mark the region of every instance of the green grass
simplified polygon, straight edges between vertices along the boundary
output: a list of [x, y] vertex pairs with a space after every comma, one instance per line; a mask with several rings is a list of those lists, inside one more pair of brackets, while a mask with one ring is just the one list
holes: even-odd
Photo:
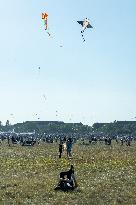
[[[58, 144], [42, 144], [31, 147], [22, 147], [19, 145], [14, 145], [10, 147], [5, 143], [0, 146], [0, 205], [13, 205], [11, 204], [20, 205], [28, 204], [37, 205], [62, 205], [66, 204], [75, 205], [77, 204], [82, 205], [107, 205], [114, 204], [129, 205], [136, 204], [136, 142], [132, 142], [132, 146], [128, 147], [126, 145], [122, 146], [113, 143], [112, 146], [106, 146], [103, 144], [99, 143], [95, 145], [82, 145], [79, 143], [74, 144], [73, 149], [73, 159], [67, 159], [65, 154], [60, 160], [58, 157]], [[76, 191], [66, 193], [59, 191], [53, 191], [58, 181], [59, 173], [69, 169], [72, 163], [75, 167], [76, 175], [79, 186]]]

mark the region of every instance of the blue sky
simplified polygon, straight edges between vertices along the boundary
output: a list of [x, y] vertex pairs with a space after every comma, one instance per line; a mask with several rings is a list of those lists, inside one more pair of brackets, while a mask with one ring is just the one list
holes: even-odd
[[[80, 122], [91, 125], [95, 122], [112, 122], [115, 120], [133, 120], [132, 118], [136, 116], [136, 97], [135, 93], [136, 89], [136, 20], [136, 0], [77, 0], [60, 0], [56, 1], [52, 0], [40, 0], [36, 1], [32, 0], [0, 0], [0, 6], [1, 10], [0, 15], [0, 23], [1, 27], [0, 40], [0, 92], [1, 96], [0, 105], [0, 119], [4, 124], [8, 118], [11, 123], [20, 122], [30, 120], [59, 120], [66, 122]], [[86, 41], [84, 44], [81, 35], [81, 28], [77, 21], [86, 17], [90, 18], [93, 28], [86, 30], [84, 34]], [[44, 29], [41, 17], [41, 12], [47, 12], [49, 16], [48, 22], [49, 28], [52, 38], [49, 38]]]

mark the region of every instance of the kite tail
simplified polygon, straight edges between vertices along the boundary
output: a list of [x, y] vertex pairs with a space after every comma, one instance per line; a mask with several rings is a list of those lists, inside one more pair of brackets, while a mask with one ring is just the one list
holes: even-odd
[[83, 40], [84, 43], [85, 41], [85, 39], [83, 34], [84, 32], [84, 30], [81, 31], [81, 32]]
[[48, 28], [48, 25], [47, 18], [45, 20], [45, 30], [49, 29]]

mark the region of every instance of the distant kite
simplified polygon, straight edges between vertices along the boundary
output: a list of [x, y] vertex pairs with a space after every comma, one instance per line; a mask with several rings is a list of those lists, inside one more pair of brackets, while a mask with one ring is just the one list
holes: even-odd
[[43, 96], [44, 100], [47, 100], [46, 95], [44, 93]]
[[46, 13], [42, 13], [42, 20], [44, 21], [45, 29], [46, 31], [48, 28], [48, 14]]
[[49, 37], [51, 37], [51, 33], [49, 32], [48, 23], [48, 14], [46, 13], [42, 13], [42, 20], [43, 20], [46, 32], [47, 33]]
[[81, 32], [83, 40], [84, 43], [85, 41], [85, 39], [83, 34], [86, 29], [89, 28], [93, 28], [90, 23], [90, 20], [87, 18], [86, 18], [82, 21], [77, 21], [78, 23], [82, 25], [82, 29]]
[[61, 47], [63, 47], [63, 42], [61, 40], [59, 47], [63, 48]]

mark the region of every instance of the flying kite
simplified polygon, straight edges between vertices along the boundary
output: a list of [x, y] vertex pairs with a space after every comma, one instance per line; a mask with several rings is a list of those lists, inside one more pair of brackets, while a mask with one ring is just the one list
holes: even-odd
[[44, 100], [47, 100], [46, 95], [44, 93], [43, 96]]
[[48, 14], [46, 13], [42, 13], [42, 20], [44, 21], [45, 29], [46, 31], [48, 28]]
[[136, 116], [132, 118], [132, 119], [136, 119]]
[[46, 13], [42, 13], [42, 19], [44, 22], [45, 29], [49, 37], [51, 37], [51, 33], [49, 32], [48, 23], [48, 14]]
[[62, 49], [63, 45], [63, 42], [61, 41], [59, 45], [59, 47], [61, 47]]
[[81, 33], [82, 34], [83, 42], [85, 42], [85, 39], [83, 34], [86, 29], [89, 28], [93, 28], [90, 23], [90, 20], [87, 18], [86, 18], [82, 21], [77, 21], [80, 25], [81, 23], [82, 28]]

